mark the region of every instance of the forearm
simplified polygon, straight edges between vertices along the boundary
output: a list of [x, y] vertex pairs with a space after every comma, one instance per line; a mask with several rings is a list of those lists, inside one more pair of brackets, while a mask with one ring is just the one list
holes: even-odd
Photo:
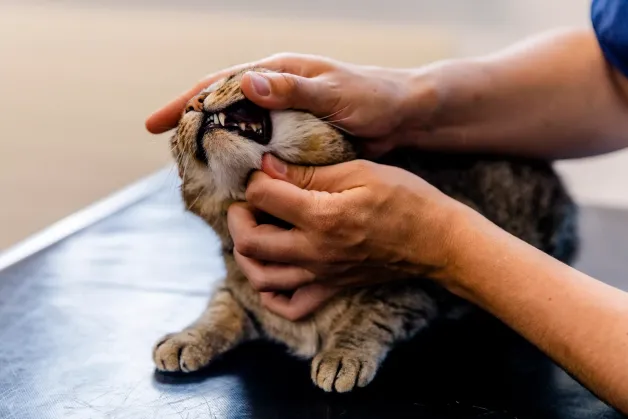
[[589, 30], [572, 30], [547, 34], [512, 47], [500, 53], [479, 59], [457, 60], [434, 64], [415, 73], [412, 92], [408, 105], [408, 120], [412, 121], [413, 102], [425, 100], [425, 94], [429, 95], [436, 104], [427, 125], [416, 126], [411, 129], [414, 145], [425, 148], [469, 152], [511, 153], [551, 159], [589, 156], [617, 150], [628, 146], [628, 81], [605, 61], [593, 32]]
[[455, 293], [471, 301], [500, 319], [547, 354], [599, 396], [623, 412], [628, 413], [628, 317], [628, 294], [597, 281], [559, 262], [498, 228], [474, 213], [469, 215], [464, 227], [459, 232], [460, 246], [459, 259], [446, 286]]

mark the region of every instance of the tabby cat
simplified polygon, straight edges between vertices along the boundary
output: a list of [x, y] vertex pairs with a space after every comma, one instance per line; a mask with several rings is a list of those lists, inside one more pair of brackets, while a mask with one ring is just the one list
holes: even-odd
[[[305, 165], [329, 165], [358, 158], [357, 144], [331, 125], [305, 112], [291, 110], [267, 111], [246, 100], [240, 89], [241, 71], [216, 83], [202, 92], [188, 103], [171, 143], [182, 181], [181, 192], [187, 207], [211, 226], [221, 239], [227, 274], [198, 319], [182, 331], [165, 336], [154, 347], [153, 358], [158, 370], [172, 372], [192, 372], [209, 365], [213, 359], [240, 344], [255, 339], [268, 339], [285, 344], [295, 355], [311, 360], [311, 378], [315, 385], [326, 391], [346, 392], [370, 384], [388, 353], [397, 343], [411, 338], [439, 317], [452, 316], [467, 305], [432, 282], [417, 279], [347, 290], [335, 297], [316, 313], [303, 320], [292, 322], [275, 315], [262, 307], [258, 296], [234, 262], [233, 245], [227, 226], [227, 209], [233, 201], [244, 200], [246, 182], [252, 171], [260, 168], [263, 154], [269, 152], [290, 163]], [[504, 229], [560, 260], [570, 263], [576, 249], [576, 208], [550, 164], [545, 162], [482, 156], [437, 154], [416, 150], [397, 150], [383, 157], [379, 162], [400, 167], [420, 176], [448, 195], [470, 206]]]

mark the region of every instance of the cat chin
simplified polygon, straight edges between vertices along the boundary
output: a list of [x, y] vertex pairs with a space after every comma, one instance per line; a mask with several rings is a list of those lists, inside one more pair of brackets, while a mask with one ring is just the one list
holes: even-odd
[[[209, 176], [213, 178], [211, 182], [211, 188], [207, 188], [208, 192], [216, 198], [220, 200], [227, 200], [244, 201], [245, 199], [246, 188], [249, 176], [254, 169], [249, 169], [245, 167], [238, 168], [221, 166], [212, 170]], [[260, 163], [257, 169], [261, 168], [261, 156], [259, 157]], [[224, 176], [227, 172], [228, 176]], [[223, 173], [219, 171], [224, 170]]]
[[207, 151], [208, 164], [204, 180], [210, 188], [206, 189], [219, 199], [232, 200], [243, 200], [248, 179], [252, 171], [261, 169], [262, 158], [268, 147], [240, 138], [229, 136], [220, 142], [221, 146]]

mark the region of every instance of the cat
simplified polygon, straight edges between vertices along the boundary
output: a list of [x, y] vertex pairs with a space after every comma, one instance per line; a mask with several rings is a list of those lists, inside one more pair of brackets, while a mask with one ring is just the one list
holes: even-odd
[[[270, 153], [290, 163], [305, 165], [328, 165], [360, 158], [359, 142], [327, 123], [306, 112], [291, 110], [264, 110], [246, 99], [240, 89], [242, 71], [218, 81], [190, 101], [184, 111], [171, 144], [181, 180], [181, 193], [187, 208], [210, 225], [221, 239], [227, 276], [213, 293], [207, 307], [197, 320], [180, 332], [166, 335], [153, 347], [153, 359], [158, 370], [168, 372], [192, 372], [208, 366], [215, 358], [244, 342], [256, 339], [267, 339], [282, 343], [296, 356], [311, 360], [311, 378], [314, 384], [325, 391], [346, 392], [369, 384], [389, 352], [397, 343], [410, 339], [437, 319], [457, 315], [472, 307], [432, 282], [421, 278], [347, 290], [337, 295], [311, 316], [295, 322], [279, 317], [262, 307], [258, 293], [254, 291], [234, 261], [232, 240], [227, 227], [227, 209], [234, 201], [244, 201], [247, 180], [253, 171], [260, 168], [263, 154]], [[400, 167], [418, 175], [448, 195], [473, 208], [505, 230], [563, 262], [570, 264], [577, 250], [577, 208], [549, 162], [492, 156], [444, 154], [419, 150], [403, 149], [390, 152], [376, 162]]]

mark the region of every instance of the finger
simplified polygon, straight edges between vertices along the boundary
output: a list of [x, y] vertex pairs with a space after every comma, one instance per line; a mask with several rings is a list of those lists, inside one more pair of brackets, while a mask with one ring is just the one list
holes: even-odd
[[270, 57], [268, 59], [236, 65], [209, 75], [200, 80], [195, 86], [152, 114], [146, 121], [146, 127], [148, 131], [154, 134], [159, 134], [176, 127], [184, 108], [191, 98], [195, 96], [201, 91], [216, 82], [232, 74], [254, 67], [262, 67], [276, 71], [280, 71], [301, 70], [289, 62], [284, 62], [279, 58]]
[[256, 67], [264, 68], [281, 73], [287, 73], [299, 76], [310, 78], [317, 76], [332, 69], [337, 63], [326, 57], [318, 55], [295, 53], [279, 53], [263, 59], [254, 63]]
[[367, 185], [372, 178], [372, 174], [378, 169], [378, 164], [362, 160], [355, 160], [328, 166], [302, 166], [289, 164], [270, 154], [266, 154], [263, 158], [262, 163], [262, 171], [272, 178], [285, 181], [302, 189], [335, 193], [357, 188]]
[[267, 291], [292, 290], [310, 283], [315, 279], [315, 275], [309, 271], [297, 266], [274, 264], [266, 264], [244, 256], [234, 250], [234, 255], [236, 262], [247, 279], [255, 290], [263, 292]]
[[255, 216], [254, 211], [248, 204], [236, 203], [231, 205], [228, 211], [228, 227], [234, 243], [235, 251], [246, 257], [264, 261], [294, 265], [315, 260], [317, 254], [312, 246], [300, 230], [296, 229], [287, 230], [268, 224], [258, 225]]
[[270, 70], [303, 75], [309, 75], [308, 69], [314, 67], [316, 57], [304, 55], [290, 54], [292, 55], [277, 55], [256, 61], [233, 66], [215, 73], [210, 74], [199, 81], [195, 86], [149, 116], [145, 124], [148, 131], [154, 134], [159, 134], [175, 128], [181, 116], [183, 109], [190, 99], [215, 82], [230, 75], [249, 68], [262, 67]]
[[334, 88], [321, 77], [308, 78], [288, 73], [268, 73], [248, 72], [242, 76], [241, 88], [244, 95], [259, 106], [268, 109], [293, 109], [304, 110], [320, 117], [336, 113], [341, 103], [342, 98], [339, 90]]
[[201, 91], [217, 81], [233, 73], [248, 67], [251, 64], [245, 64], [237, 66], [209, 75], [201, 80], [192, 88], [180, 95], [169, 103], [156, 111], [148, 117], [145, 124], [148, 131], [154, 134], [160, 134], [176, 127], [185, 106], [191, 98], [195, 96]]
[[271, 215], [295, 226], [303, 228], [308, 224], [308, 214], [311, 214], [311, 208], [313, 204], [312, 192], [305, 191], [289, 183], [271, 178], [263, 172], [259, 171], [253, 173], [248, 184], [245, 197], [247, 202], [257, 209]]
[[312, 313], [321, 307], [326, 302], [340, 291], [341, 289], [327, 284], [314, 283], [297, 289], [290, 297], [279, 293], [262, 293], [261, 298], [262, 304], [269, 310], [280, 316], [292, 321], [297, 321]]

